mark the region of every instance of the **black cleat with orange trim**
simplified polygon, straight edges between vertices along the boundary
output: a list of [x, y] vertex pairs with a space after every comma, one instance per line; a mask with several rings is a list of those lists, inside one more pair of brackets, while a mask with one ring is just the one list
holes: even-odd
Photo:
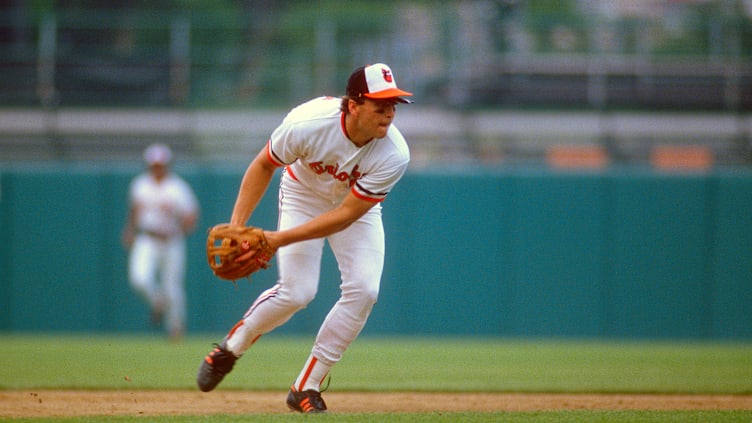
[[221, 346], [214, 343], [214, 348], [203, 360], [198, 371], [197, 382], [199, 389], [204, 392], [208, 392], [214, 389], [221, 381], [233, 368], [237, 357], [225, 348], [224, 344]]
[[321, 393], [312, 389], [304, 391], [297, 391], [292, 388], [287, 397], [287, 405], [291, 410], [303, 413], [326, 413], [327, 407], [321, 395]]

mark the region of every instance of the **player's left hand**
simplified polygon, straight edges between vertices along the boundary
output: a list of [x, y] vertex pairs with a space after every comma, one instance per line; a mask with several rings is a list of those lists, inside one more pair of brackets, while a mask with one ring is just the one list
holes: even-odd
[[249, 275], [261, 269], [269, 268], [269, 262], [276, 252], [276, 248], [272, 248], [267, 241], [264, 231], [260, 228], [229, 224], [220, 224], [211, 228], [207, 240], [207, 256], [209, 264], [216, 276], [228, 280], [236, 280]]

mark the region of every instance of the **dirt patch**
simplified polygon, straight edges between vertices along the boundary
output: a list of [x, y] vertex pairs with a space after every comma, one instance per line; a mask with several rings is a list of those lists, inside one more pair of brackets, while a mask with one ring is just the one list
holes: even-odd
[[[635, 394], [538, 394], [454, 393], [348, 393], [328, 392], [324, 396], [332, 413], [407, 412], [517, 411], [597, 409], [606, 410], [685, 410], [752, 409], [752, 395], [657, 395]], [[207, 393], [183, 391], [80, 391], [29, 390], [25, 391], [0, 391], [0, 417], [47, 417], [141, 415], [145, 416], [274, 413], [289, 413], [285, 403], [286, 392], [218, 391]]]

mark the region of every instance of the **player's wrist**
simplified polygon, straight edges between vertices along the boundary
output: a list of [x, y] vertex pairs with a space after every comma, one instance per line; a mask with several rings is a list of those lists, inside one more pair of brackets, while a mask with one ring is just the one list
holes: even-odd
[[271, 248], [275, 250], [284, 245], [284, 241], [282, 237], [280, 232], [276, 231], [264, 231], [264, 235], [267, 243]]

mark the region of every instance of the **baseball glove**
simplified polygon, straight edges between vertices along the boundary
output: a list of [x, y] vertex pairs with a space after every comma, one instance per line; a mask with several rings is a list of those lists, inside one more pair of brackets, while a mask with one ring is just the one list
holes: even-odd
[[[269, 268], [269, 263], [276, 251], [270, 247], [266, 240], [263, 229], [255, 227], [248, 227], [240, 225], [226, 224], [219, 224], [209, 230], [206, 247], [208, 262], [214, 274], [220, 278], [233, 281], [247, 276], [261, 269]], [[236, 260], [250, 252], [249, 258], [240, 261]]]

